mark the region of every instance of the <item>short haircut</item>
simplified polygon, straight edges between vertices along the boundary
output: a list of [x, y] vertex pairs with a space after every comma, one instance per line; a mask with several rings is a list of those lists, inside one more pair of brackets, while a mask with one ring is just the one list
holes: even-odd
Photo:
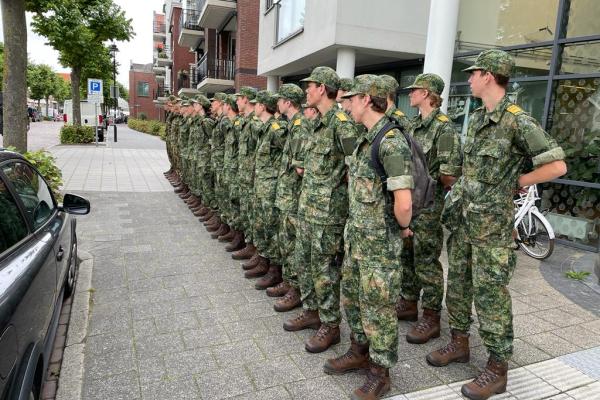
[[432, 107], [437, 108], [441, 107], [443, 100], [439, 94], [429, 91], [428, 98]]
[[371, 103], [373, 111], [380, 113], [385, 113], [387, 108], [387, 98], [374, 96], [371, 96]]
[[509, 81], [509, 77], [504, 75], [499, 74], [490, 72], [490, 73], [494, 78], [497, 84], [505, 89], [507, 88]]
[[328, 99], [333, 100], [335, 100], [337, 97], [338, 90], [324, 84], [322, 84], [325, 88], [326, 94]]

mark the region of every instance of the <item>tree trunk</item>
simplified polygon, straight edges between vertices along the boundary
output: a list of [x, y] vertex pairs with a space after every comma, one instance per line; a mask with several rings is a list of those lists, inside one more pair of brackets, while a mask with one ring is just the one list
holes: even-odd
[[45, 98], [46, 104], [46, 117], [50, 116], [49, 115], [48, 112], [49, 114], [49, 96]]
[[4, 64], [5, 62], [3, 81], [3, 120], [4, 146], [14, 146], [18, 151], [23, 152], [27, 151], [27, 85], [26, 81], [27, 61], [27, 34], [25, 14], [25, 0], [1, 0], [4, 41]]
[[81, 119], [80, 96], [80, 87], [81, 67], [72, 67], [71, 78], [72, 107], [73, 121], [73, 125], [77, 126], [81, 126]]

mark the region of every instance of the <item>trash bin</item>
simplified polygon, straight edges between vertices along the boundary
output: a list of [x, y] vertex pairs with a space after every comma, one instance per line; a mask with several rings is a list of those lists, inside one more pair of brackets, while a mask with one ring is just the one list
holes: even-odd
[[103, 127], [99, 126], [97, 128], [97, 132], [98, 142], [103, 142], [104, 140], [104, 131]]

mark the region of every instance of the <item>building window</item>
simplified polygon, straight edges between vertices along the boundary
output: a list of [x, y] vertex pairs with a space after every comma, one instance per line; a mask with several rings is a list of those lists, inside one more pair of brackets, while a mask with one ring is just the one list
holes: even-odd
[[566, 37], [569, 38], [580, 36], [596, 35], [600, 34], [600, 20], [598, 17], [598, 4], [597, 0], [569, 0], [569, 9], [562, 24], [566, 24]]
[[139, 81], [138, 80], [136, 90], [137, 96], [142, 97], [149, 97], [149, 82]]
[[277, 17], [277, 43], [278, 43], [302, 30], [304, 25], [305, 7], [305, 0], [274, 0], [274, 3], [278, 6]]

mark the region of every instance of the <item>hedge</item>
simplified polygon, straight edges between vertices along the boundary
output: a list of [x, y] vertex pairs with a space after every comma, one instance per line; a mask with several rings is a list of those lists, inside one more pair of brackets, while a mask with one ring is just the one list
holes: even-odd
[[61, 144], [70, 144], [91, 143], [95, 141], [94, 127], [88, 126], [80, 126], [66, 125], [61, 128], [60, 135], [60, 140]]
[[139, 119], [129, 118], [128, 121], [128, 127], [134, 130], [150, 134], [156, 136], [160, 136], [161, 139], [165, 140], [165, 132], [166, 126], [164, 123], [154, 120], [143, 120]]
[[[58, 201], [62, 201], [62, 195], [59, 188], [63, 185], [62, 177], [62, 173], [56, 164], [56, 160], [50, 152], [43, 150], [31, 151], [25, 152], [23, 155], [33, 166], [37, 168], [48, 184]], [[8, 147], [8, 150], [17, 152], [14, 147]]]

